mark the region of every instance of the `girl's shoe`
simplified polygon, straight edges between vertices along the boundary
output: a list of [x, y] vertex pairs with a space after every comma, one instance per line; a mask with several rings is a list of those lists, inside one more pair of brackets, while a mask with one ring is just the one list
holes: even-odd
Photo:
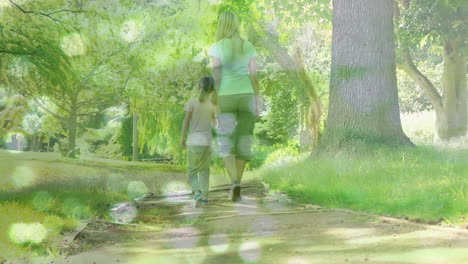
[[208, 199], [202, 199], [202, 205], [207, 205], [208, 203]]
[[194, 208], [199, 208], [201, 206], [202, 202], [202, 197], [200, 193], [197, 193], [194, 198]]

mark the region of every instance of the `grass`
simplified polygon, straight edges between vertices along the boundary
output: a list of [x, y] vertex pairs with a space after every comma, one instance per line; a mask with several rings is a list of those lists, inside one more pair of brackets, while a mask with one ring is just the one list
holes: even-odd
[[[15, 257], [28, 257], [36, 255], [47, 255], [54, 251], [52, 243], [60, 238], [62, 233], [72, 230], [78, 225], [80, 220], [99, 219], [112, 220], [110, 210], [115, 204], [130, 200], [134, 197], [150, 192], [158, 192], [167, 188], [171, 184], [183, 182], [185, 178], [182, 168], [178, 166], [103, 160], [80, 160], [64, 159], [53, 153], [39, 153], [15, 152], [0, 150], [0, 227], [0, 260]], [[16, 227], [17, 231], [11, 232]]]
[[346, 208], [393, 216], [406, 216], [410, 218], [420, 218], [428, 221], [443, 218], [449, 223], [460, 224], [468, 222], [468, 150], [438, 150], [426, 147], [400, 149], [380, 148], [365, 151], [359, 155], [347, 153], [342, 153], [332, 157], [316, 157], [299, 162], [271, 166], [263, 169], [261, 173], [263, 177], [273, 188], [285, 191], [296, 200], [300, 202], [317, 204], [322, 206]]
[[78, 223], [76, 219], [59, 217], [54, 215], [39, 212], [30, 206], [17, 202], [8, 202], [0, 204], [1, 217], [0, 215], [0, 226], [4, 227], [0, 232], [0, 259], [14, 259], [24, 257], [28, 255], [47, 255], [54, 240], [59, 237], [61, 233], [73, 230]]

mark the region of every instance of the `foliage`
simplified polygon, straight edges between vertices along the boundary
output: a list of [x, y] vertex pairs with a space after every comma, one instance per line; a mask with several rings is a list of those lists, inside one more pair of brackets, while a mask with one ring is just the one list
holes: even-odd
[[[416, 85], [412, 79], [401, 70], [397, 69], [398, 84], [399, 96], [399, 103], [401, 112], [405, 113], [409, 113], [432, 110], [434, 108], [420, 87]], [[443, 72], [443, 63], [438, 63], [436, 64], [430, 61], [429, 60], [430, 56], [425, 58], [421, 58], [418, 65], [422, 73], [430, 79], [436, 88], [441, 92]]]
[[464, 1], [458, 0], [438, 0], [434, 1], [416, 0], [406, 1], [402, 4], [401, 13], [401, 18], [398, 30], [401, 37], [405, 42], [413, 44], [415, 46], [423, 45], [428, 42], [434, 43], [440, 43], [441, 39], [455, 39], [468, 34], [468, 28], [466, 18], [468, 10]]
[[0, 142], [4, 142], [9, 133], [17, 132], [21, 131], [21, 125], [24, 116], [27, 112], [27, 106], [25, 101], [23, 97], [19, 96], [10, 96], [6, 94], [0, 94], [0, 101], [1, 105], [0, 116]]
[[292, 93], [283, 88], [288, 87], [278, 80], [266, 85], [270, 93], [266, 95], [267, 101], [266, 103], [267, 107], [266, 112], [256, 124], [255, 135], [262, 143], [267, 145], [284, 144], [289, 140], [297, 135], [298, 119], [298, 113], [297, 100]]

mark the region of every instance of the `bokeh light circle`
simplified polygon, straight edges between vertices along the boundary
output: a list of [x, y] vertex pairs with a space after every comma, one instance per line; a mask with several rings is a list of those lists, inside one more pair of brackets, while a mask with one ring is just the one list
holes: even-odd
[[217, 234], [213, 234], [209, 236], [209, 241], [208, 241], [210, 249], [214, 252], [217, 253], [221, 253], [226, 252], [229, 247], [229, 240], [227, 235], [223, 233], [219, 233]]
[[86, 52], [85, 42], [84, 42], [83, 38], [80, 34], [76, 33], [72, 33], [62, 38], [61, 45], [61, 47], [63, 51], [66, 55], [71, 57], [85, 54]]
[[125, 22], [122, 26], [120, 34], [123, 40], [130, 43], [133, 42], [140, 40], [143, 36], [144, 32], [144, 28], [142, 24], [142, 23], [132, 20], [130, 20]]
[[111, 216], [114, 221], [114, 222], [125, 223], [129, 223], [133, 221], [137, 215], [137, 209], [135, 205], [131, 203], [120, 203], [122, 204], [118, 204], [111, 209]]
[[10, 225], [9, 236], [11, 241], [16, 244], [23, 244], [27, 243], [36, 244], [42, 243], [46, 238], [48, 233], [46, 228], [42, 224], [38, 223], [29, 223], [31, 224], [23, 223], [18, 223]]
[[148, 189], [145, 183], [141, 181], [132, 181], [128, 183], [127, 191], [130, 197], [135, 198], [144, 195], [148, 193]]
[[19, 189], [28, 187], [34, 184], [34, 183], [36, 179], [36, 175], [31, 169], [27, 167], [21, 166], [22, 167], [17, 167], [10, 176], [11, 184], [12, 182], [13, 187]]
[[239, 255], [244, 261], [249, 262], [254, 262], [259, 260], [261, 255], [261, 248], [258, 242], [253, 241], [251, 242], [245, 242], [240, 245], [239, 251]]

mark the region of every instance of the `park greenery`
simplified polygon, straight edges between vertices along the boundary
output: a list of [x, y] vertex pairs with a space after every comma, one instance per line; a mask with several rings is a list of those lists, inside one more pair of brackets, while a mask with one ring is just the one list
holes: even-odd
[[[273, 188], [285, 191], [298, 201], [333, 207], [344, 207], [381, 214], [466, 225], [468, 216], [467, 60], [468, 8], [464, 0], [416, 0], [376, 1], [361, 10], [381, 10], [365, 20], [367, 24], [360, 26], [357, 19], [360, 9], [351, 10], [355, 17], [347, 17], [343, 10], [349, 8], [343, 0], [159, 0], [87, 0], [63, 1], [0, 0], [0, 148], [0, 226], [29, 221], [48, 223], [49, 240], [12, 241], [7, 232], [0, 233], [0, 247], [13, 254], [50, 254], [53, 242], [61, 233], [74, 229], [82, 219], [113, 219], [108, 210], [113, 204], [131, 199], [142, 194], [139, 188], [133, 193], [119, 183], [121, 175], [113, 180], [115, 168], [124, 169], [130, 174], [125, 183], [143, 181], [151, 192], [165, 184], [150, 179], [155, 170], [181, 173], [186, 155], [179, 145], [181, 124], [184, 117], [183, 105], [191, 97], [196, 95], [198, 78], [212, 73], [208, 50], [213, 43], [218, 15], [225, 11], [235, 11], [242, 23], [242, 36], [256, 46], [263, 107], [255, 131], [255, 154], [249, 169], [259, 169], [261, 177]], [[343, 41], [342, 35], [373, 34], [363, 42]], [[221, 171], [221, 159], [215, 158], [212, 164]], [[147, 160], [173, 163], [169, 165], [141, 162]], [[383, 54], [384, 60], [373, 60], [376, 54]]]

